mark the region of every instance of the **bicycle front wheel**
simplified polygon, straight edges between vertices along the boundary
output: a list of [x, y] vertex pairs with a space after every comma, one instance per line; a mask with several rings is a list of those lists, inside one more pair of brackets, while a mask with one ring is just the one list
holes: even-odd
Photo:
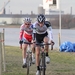
[[46, 66], [45, 59], [45, 53], [43, 51], [42, 56], [42, 75], [45, 75]]
[[28, 51], [26, 60], [27, 62], [26, 61], [27, 64], [27, 75], [29, 75], [29, 53]]

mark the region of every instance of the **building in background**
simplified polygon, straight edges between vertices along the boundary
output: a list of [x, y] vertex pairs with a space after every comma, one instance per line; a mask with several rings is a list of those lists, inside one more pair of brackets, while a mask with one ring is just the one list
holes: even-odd
[[[47, 15], [52, 14], [59, 14], [59, 0], [43, 0], [43, 9], [45, 9], [45, 14], [49, 14]], [[62, 14], [64, 14], [64, 11], [61, 11]]]
[[38, 14], [45, 14], [45, 9], [44, 9], [42, 4], [41, 3], [38, 7]]

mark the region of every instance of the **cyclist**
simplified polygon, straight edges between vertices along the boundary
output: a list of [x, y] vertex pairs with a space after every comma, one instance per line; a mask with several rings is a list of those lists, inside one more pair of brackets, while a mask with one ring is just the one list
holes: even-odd
[[[31, 42], [32, 40], [32, 35], [33, 31], [31, 27], [32, 26], [31, 21], [32, 20], [28, 17], [24, 19], [24, 25], [23, 23], [20, 27], [20, 33], [19, 38], [20, 42], [19, 40], [20, 46], [21, 48], [22, 46], [22, 51], [23, 63], [23, 67], [22, 65], [23, 68], [27, 67], [26, 60], [26, 54], [27, 44], [24, 44], [24, 42]], [[34, 57], [32, 53], [32, 61], [33, 63], [35, 60], [33, 57]], [[33, 50], [33, 47], [32, 48]]]
[[[40, 43], [45, 42], [43, 43], [48, 43], [50, 39], [50, 43], [53, 43], [54, 45], [53, 39], [52, 30], [51, 23], [49, 21], [45, 21], [45, 16], [43, 14], [39, 14], [37, 18], [37, 23], [36, 21], [33, 25], [33, 29], [35, 29], [34, 32], [35, 37], [33, 38], [35, 38], [34, 41], [35, 42]], [[36, 75], [39, 75], [39, 69], [40, 71], [39, 65], [39, 61], [40, 47], [38, 46], [36, 46], [35, 50], [36, 48], [36, 62], [37, 70]], [[48, 54], [48, 50], [49, 46], [47, 46], [49, 45], [45, 46], [46, 54], [46, 62], [49, 63], [50, 61], [49, 55]], [[48, 31], [47, 32], [47, 30], [48, 30]], [[49, 36], [49, 37], [48, 38], [48, 36]]]

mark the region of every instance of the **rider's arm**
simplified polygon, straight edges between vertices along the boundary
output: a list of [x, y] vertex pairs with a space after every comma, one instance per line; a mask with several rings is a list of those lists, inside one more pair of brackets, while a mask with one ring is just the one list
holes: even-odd
[[33, 39], [35, 42], [36, 30], [36, 26], [35, 28], [36, 23], [36, 21], [32, 26], [33, 32], [32, 37], [33, 35]]
[[49, 21], [45, 21], [45, 25], [47, 26], [48, 30], [48, 34], [50, 38], [50, 41], [53, 41], [53, 36], [51, 24]]
[[25, 26], [21, 25], [20, 30], [19, 39], [20, 41], [19, 42], [21, 45], [22, 41], [22, 40], [24, 29], [23, 27]]
[[51, 41], [53, 41], [53, 37], [52, 28], [51, 26], [49, 27], [48, 28], [48, 33]]

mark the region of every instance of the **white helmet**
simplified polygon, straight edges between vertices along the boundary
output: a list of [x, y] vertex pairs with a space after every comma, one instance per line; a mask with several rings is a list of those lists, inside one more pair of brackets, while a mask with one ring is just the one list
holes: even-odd
[[23, 21], [25, 22], [29, 22], [30, 24], [31, 20], [30, 17], [26, 17], [26, 19], [25, 17]]

